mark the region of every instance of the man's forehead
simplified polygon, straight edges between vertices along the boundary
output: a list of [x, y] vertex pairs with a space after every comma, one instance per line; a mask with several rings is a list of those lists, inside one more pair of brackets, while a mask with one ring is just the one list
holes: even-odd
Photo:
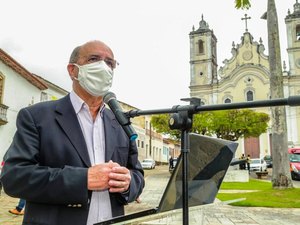
[[111, 50], [108, 46], [103, 43], [99, 41], [95, 42], [89, 42], [82, 46], [81, 50], [81, 54], [82, 56], [99, 55], [106, 53], [107, 55], [107, 53], [112, 56], [113, 56], [113, 54]]

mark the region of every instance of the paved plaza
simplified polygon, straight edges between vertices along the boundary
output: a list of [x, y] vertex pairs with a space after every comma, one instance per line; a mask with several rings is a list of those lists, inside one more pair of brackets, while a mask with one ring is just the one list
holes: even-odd
[[[265, 208], [261, 207], [240, 207], [230, 206], [216, 200], [215, 203], [207, 205], [194, 207], [189, 208], [189, 224], [192, 225], [269, 225], [300, 225], [300, 209]], [[126, 213], [131, 213], [158, 206], [161, 197], [170, 175], [166, 166], [159, 166], [154, 170], [149, 170], [145, 171], [146, 177], [146, 185], [144, 191], [141, 196], [141, 203], [130, 203], [126, 208]], [[158, 225], [167, 224], [182, 224], [182, 210], [174, 210], [169, 212], [143, 218], [135, 221], [131, 221], [130, 224]], [[10, 197], [2, 193], [0, 197], [1, 202], [0, 213], [0, 225], [20, 225], [22, 220], [22, 216], [16, 216], [9, 213], [8, 210], [12, 208], [17, 204], [18, 200]]]

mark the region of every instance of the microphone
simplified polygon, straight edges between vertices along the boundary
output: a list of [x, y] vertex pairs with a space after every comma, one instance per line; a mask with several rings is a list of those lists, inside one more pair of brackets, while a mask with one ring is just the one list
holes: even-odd
[[134, 129], [131, 125], [131, 123], [128, 117], [126, 116], [125, 115], [117, 100], [116, 99], [116, 95], [110, 91], [103, 96], [103, 100], [110, 108], [114, 114], [117, 120], [122, 127], [125, 132], [129, 138], [130, 140], [134, 141], [138, 136]]

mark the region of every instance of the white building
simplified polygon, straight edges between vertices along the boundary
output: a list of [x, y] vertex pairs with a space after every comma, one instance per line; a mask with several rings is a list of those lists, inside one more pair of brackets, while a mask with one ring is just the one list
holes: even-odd
[[18, 111], [22, 108], [41, 101], [48, 100], [54, 100], [60, 98], [68, 93], [67, 91], [53, 84], [30, 72], [0, 48], [0, 158], [2, 159], [5, 153], [12, 141], [13, 136], [16, 130], [16, 119]]
[[[200, 98], [203, 104], [210, 105], [216, 104], [246, 102], [265, 100], [270, 99], [270, 73], [269, 56], [264, 53], [265, 49], [262, 38], [256, 41], [247, 27], [241, 38], [241, 43], [232, 43], [231, 58], [224, 60], [222, 66], [218, 68], [217, 55], [217, 38], [203, 17], [199, 23], [199, 28], [193, 28], [189, 35], [190, 37], [190, 96]], [[287, 35], [289, 70], [284, 62], [283, 64], [283, 83], [284, 97], [295, 96], [300, 94], [300, 4], [297, 0], [293, 7], [293, 11], [289, 10], [285, 18]], [[260, 137], [252, 137], [239, 140], [239, 146], [237, 152], [237, 157], [243, 153], [252, 157], [261, 157], [271, 154], [272, 132], [271, 122], [270, 126], [266, 133], [260, 135]], [[300, 108], [286, 106], [286, 113], [288, 142], [292, 145], [300, 146]], [[267, 113], [272, 119], [270, 106], [262, 108], [255, 108], [255, 111]], [[242, 19], [247, 21], [250, 18], [246, 16]], [[285, 35], [284, 33], [279, 35]]]

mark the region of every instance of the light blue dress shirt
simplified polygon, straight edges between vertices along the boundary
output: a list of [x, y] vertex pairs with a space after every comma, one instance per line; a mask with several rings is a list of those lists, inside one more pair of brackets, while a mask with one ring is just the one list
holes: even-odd
[[[105, 141], [104, 128], [103, 117], [102, 113], [105, 106], [103, 105], [100, 109], [94, 122], [88, 106], [73, 90], [70, 94], [70, 99], [75, 111], [83, 133], [87, 147], [89, 156], [92, 166], [98, 164], [105, 162]], [[93, 191], [92, 195], [87, 223], [87, 225], [91, 225], [101, 221], [106, 220], [112, 218], [111, 206], [109, 194], [108, 189], [103, 191]]]

